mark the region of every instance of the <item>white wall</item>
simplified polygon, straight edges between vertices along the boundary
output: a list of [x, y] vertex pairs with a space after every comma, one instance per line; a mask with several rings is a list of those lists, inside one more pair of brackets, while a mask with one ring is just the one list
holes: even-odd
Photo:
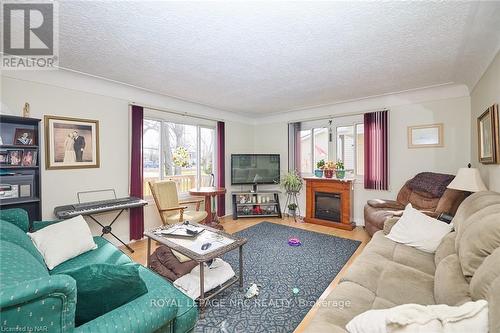
[[[354, 221], [359, 225], [364, 224], [363, 213], [363, 207], [368, 199], [377, 198], [383, 198], [394, 199], [404, 182], [419, 172], [426, 171], [442, 172], [455, 174], [459, 167], [466, 166], [470, 159], [470, 138], [468, 134], [470, 126], [470, 100], [466, 89], [462, 87], [441, 87], [423, 91], [379, 97], [344, 103], [285, 115], [268, 117], [259, 121], [255, 128], [255, 152], [281, 153], [282, 170], [286, 170], [288, 158], [287, 133], [287, 122], [312, 118], [358, 112], [386, 107], [390, 110], [389, 119], [390, 124], [389, 163], [390, 191], [364, 190], [362, 179], [357, 180], [354, 187]], [[429, 124], [444, 123], [444, 139], [445, 147], [441, 148], [411, 149], [407, 148], [407, 126]], [[305, 196], [301, 195], [301, 209], [305, 213]]]
[[471, 125], [472, 149], [471, 160], [474, 166], [480, 169], [482, 178], [488, 188], [493, 191], [500, 192], [500, 165], [490, 165], [480, 164], [478, 160], [478, 147], [477, 124], [477, 119], [487, 108], [496, 103], [500, 105], [500, 53], [497, 53], [495, 58], [474, 88], [471, 94]]
[[[55, 115], [100, 120], [100, 168], [92, 169], [58, 170], [45, 170], [45, 151], [43, 134], [41, 143], [42, 183], [42, 214], [45, 219], [53, 218], [53, 207], [77, 202], [76, 193], [80, 191], [108, 188], [115, 188], [118, 196], [127, 196], [129, 187], [129, 102], [131, 101], [191, 114], [203, 116], [226, 121], [226, 150], [228, 154], [232, 152], [251, 152], [253, 148], [253, 127], [247, 125], [251, 119], [221, 111], [118, 84], [65, 71], [18, 72], [2, 73], [1, 84], [1, 113], [21, 115], [22, 106], [28, 101], [31, 106], [31, 116], [43, 119], [43, 115]], [[129, 236], [128, 212], [113, 225], [113, 231], [121, 238], [128, 242]], [[161, 224], [154, 202], [145, 207], [145, 227], [149, 228]], [[100, 234], [100, 228], [93, 222], [89, 221], [93, 234]], [[226, 184], [230, 184], [229, 164], [227, 164]], [[105, 221], [112, 218], [114, 214], [106, 214], [101, 217]]]

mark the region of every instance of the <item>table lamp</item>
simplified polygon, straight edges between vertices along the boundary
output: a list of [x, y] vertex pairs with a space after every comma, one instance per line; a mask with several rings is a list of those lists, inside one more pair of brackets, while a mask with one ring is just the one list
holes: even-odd
[[447, 187], [451, 189], [461, 190], [462, 191], [473, 192], [486, 191], [487, 189], [481, 178], [478, 168], [472, 168], [470, 163], [467, 168], [460, 168], [457, 173], [456, 177], [454, 179]]

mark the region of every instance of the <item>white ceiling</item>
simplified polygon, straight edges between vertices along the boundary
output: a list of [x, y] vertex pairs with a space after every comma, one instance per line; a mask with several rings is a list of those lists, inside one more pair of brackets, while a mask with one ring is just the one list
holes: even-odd
[[500, 48], [500, 2], [220, 2], [124, 2], [66, 1], [60, 3], [60, 66], [117, 81], [224, 110], [248, 114], [282, 112], [370, 96], [454, 82], [466, 84], [472, 88]]

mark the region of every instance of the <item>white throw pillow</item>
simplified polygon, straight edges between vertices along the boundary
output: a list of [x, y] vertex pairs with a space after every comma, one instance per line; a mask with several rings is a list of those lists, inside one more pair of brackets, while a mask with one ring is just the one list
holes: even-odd
[[346, 330], [350, 333], [420, 333], [424, 332], [429, 333], [488, 333], [489, 329], [488, 322], [488, 303], [484, 300], [480, 300], [475, 302], [468, 302], [460, 306], [436, 305], [430, 305], [406, 304], [387, 309], [375, 310], [369, 310], [353, 318], [346, 326]]
[[425, 252], [434, 253], [441, 242], [442, 238], [452, 231], [453, 225], [438, 220], [428, 216], [408, 204], [405, 209], [402, 216], [392, 228], [390, 232], [386, 237], [396, 242], [404, 244], [418, 249]]
[[50, 225], [40, 230], [33, 233], [27, 233], [32, 240], [35, 246], [41, 254], [49, 270], [66, 261], [90, 250], [98, 248], [94, 241], [90, 230], [86, 222], [82, 216], [76, 216], [76, 217]]

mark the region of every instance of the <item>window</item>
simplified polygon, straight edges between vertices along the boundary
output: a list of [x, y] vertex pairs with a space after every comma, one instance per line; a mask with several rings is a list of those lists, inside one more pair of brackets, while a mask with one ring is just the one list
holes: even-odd
[[356, 174], [359, 175], [364, 175], [364, 124], [357, 124], [356, 127], [356, 149], [355, 147], [356, 153]]
[[[300, 166], [295, 166], [304, 175], [312, 174], [316, 167], [316, 163], [321, 159], [333, 161], [342, 160], [346, 170], [350, 171], [357, 175], [364, 175], [364, 129], [362, 116], [350, 116], [348, 117], [341, 117], [332, 119], [331, 123], [327, 120], [314, 121], [301, 123], [299, 132], [300, 142]], [[325, 121], [328, 125], [326, 127]]]
[[312, 168], [312, 141], [311, 130], [301, 130], [300, 133], [300, 172], [305, 173], [309, 172]]
[[[143, 176], [145, 181], [151, 180], [155, 180], [160, 179], [160, 157], [161, 127], [161, 122], [154, 120], [144, 119], [143, 126]], [[145, 187], [145, 193], [149, 194], [149, 187]]]
[[354, 144], [355, 140], [354, 135], [354, 126], [345, 126], [341, 127], [337, 127], [336, 131], [337, 153], [337, 160], [341, 160], [344, 162], [344, 166], [346, 170], [353, 170], [355, 162], [355, 149]]
[[328, 161], [328, 128], [316, 128], [312, 130], [314, 134], [314, 169], [317, 162], [323, 159], [323, 160]]
[[162, 179], [170, 179], [176, 182], [178, 191], [182, 194], [197, 186], [207, 186], [211, 184], [214, 172], [215, 150], [215, 126], [202, 125], [182, 123], [157, 119], [144, 119], [143, 138], [144, 180], [144, 195], [151, 195], [147, 182]]

